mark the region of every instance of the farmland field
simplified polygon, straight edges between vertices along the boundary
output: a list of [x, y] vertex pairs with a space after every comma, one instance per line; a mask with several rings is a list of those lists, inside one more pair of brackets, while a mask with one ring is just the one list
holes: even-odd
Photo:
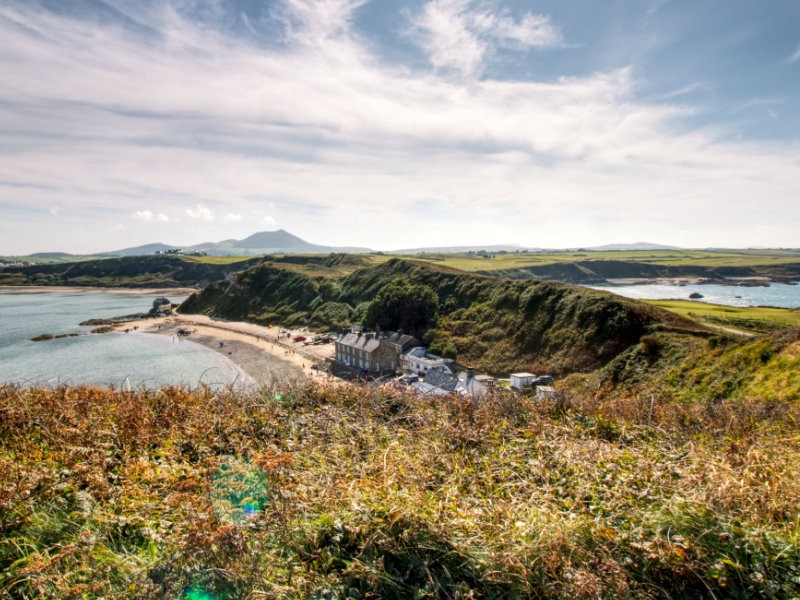
[[633, 262], [664, 266], [750, 267], [800, 263], [800, 250], [647, 250], [645, 251], [600, 251], [496, 253], [487, 255], [443, 254], [416, 255], [415, 259], [427, 261], [466, 271], [477, 271], [498, 270], [531, 266], [541, 266], [559, 263], [588, 262], [600, 260]]

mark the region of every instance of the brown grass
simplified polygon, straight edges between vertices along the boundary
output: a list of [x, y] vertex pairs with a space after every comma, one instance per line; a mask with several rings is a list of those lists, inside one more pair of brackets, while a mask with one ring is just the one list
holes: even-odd
[[157, 391], [120, 392], [84, 387], [49, 390], [0, 387], [0, 593], [15, 598], [176, 598], [425, 598], [552, 598], [789, 597], [800, 594], [800, 440], [796, 432], [797, 407], [786, 403], [723, 403], [689, 406], [633, 397], [611, 405], [593, 397], [565, 398], [554, 406], [505, 393], [486, 401], [417, 398], [395, 390], [316, 386], [250, 395], [170, 388]]

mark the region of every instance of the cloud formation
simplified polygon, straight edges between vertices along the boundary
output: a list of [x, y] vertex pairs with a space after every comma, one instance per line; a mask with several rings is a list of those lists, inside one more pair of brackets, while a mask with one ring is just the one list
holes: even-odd
[[452, 69], [468, 77], [480, 75], [484, 68], [486, 59], [498, 47], [535, 48], [552, 48], [563, 44], [562, 33], [551, 22], [547, 16], [527, 13], [520, 19], [515, 19], [505, 11], [499, 11], [495, 3], [472, 0], [430, 0], [415, 17], [413, 23], [416, 37], [427, 54], [432, 65], [438, 69]]
[[166, 223], [170, 222], [170, 218], [165, 213], [154, 213], [149, 210], [140, 210], [134, 212], [131, 216], [132, 220], [148, 223], [157, 222], [162, 223]]
[[195, 207], [186, 209], [186, 213], [190, 218], [195, 220], [208, 222], [213, 221], [215, 217], [211, 211], [207, 207], [200, 205], [196, 205]]
[[[387, 64], [355, 27], [366, 0], [281, 0], [262, 21], [250, 21], [250, 36], [237, 36], [219, 25], [227, 19], [213, 14], [203, 22], [161, 0], [138, 4], [109, 0], [109, 5], [126, 16], [111, 22], [46, 11], [34, 3], [13, 2], [0, 6], [0, 74], [0, 205], [45, 211], [59, 205], [85, 230], [73, 250], [104, 251], [119, 240], [102, 234], [120, 221], [161, 222], [187, 216], [172, 242], [180, 245], [244, 235], [276, 223], [316, 243], [390, 248], [511, 241], [532, 246], [563, 246], [638, 240], [646, 230], [654, 241], [673, 242], [676, 231], [687, 230], [683, 244], [765, 244], [750, 222], [773, 226], [769, 239], [788, 245], [800, 216], [795, 194], [800, 185], [797, 143], [743, 142], [729, 131], [688, 125], [701, 111], [680, 97], [644, 101], [638, 93], [643, 75], [628, 66], [573, 76], [537, 80], [492, 78], [491, 59], [495, 50], [561, 48], [565, 35], [549, 18], [531, 13], [514, 16], [498, 2], [431, 0], [409, 16], [434, 69]], [[26, 245], [11, 226], [0, 225], [0, 239]], [[129, 245], [145, 242], [136, 228], [130, 227]], [[53, 240], [59, 230], [30, 225]], [[276, 23], [280, 29], [280, 44], [273, 43]]]

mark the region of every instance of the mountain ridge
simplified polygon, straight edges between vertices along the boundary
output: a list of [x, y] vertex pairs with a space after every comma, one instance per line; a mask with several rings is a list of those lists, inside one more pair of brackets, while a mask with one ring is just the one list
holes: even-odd
[[132, 256], [150, 254], [175, 248], [179, 248], [185, 252], [203, 252], [215, 256], [252, 256], [268, 254], [285, 254], [322, 253], [367, 253], [372, 251], [368, 248], [352, 247], [339, 247], [319, 245], [308, 242], [282, 229], [272, 231], [265, 231], [257, 232], [241, 240], [233, 239], [228, 239], [217, 242], [206, 242], [189, 246], [169, 245], [161, 243], [154, 243], [101, 253], [107, 256]]

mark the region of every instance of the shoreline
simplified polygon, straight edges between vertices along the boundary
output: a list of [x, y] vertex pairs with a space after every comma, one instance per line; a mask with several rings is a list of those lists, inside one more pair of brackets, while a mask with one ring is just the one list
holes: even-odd
[[123, 288], [82, 286], [0, 286], [0, 292], [23, 293], [37, 294], [44, 293], [90, 293], [113, 294], [131, 295], [188, 296], [200, 289], [189, 287], [165, 288]]
[[[244, 322], [218, 321], [204, 315], [171, 315], [167, 316], [122, 322], [112, 327], [117, 332], [128, 332], [135, 335], [144, 334], [167, 335], [198, 343], [220, 354], [235, 364], [262, 387], [271, 387], [277, 384], [297, 384], [310, 380], [321, 380], [329, 378], [327, 374], [312, 368], [314, 364], [324, 363], [325, 359], [334, 355], [334, 343], [315, 346], [305, 346], [301, 343], [290, 341], [294, 336], [309, 333], [301, 330], [293, 331], [276, 327], [266, 327]], [[189, 335], [180, 335], [179, 330], [190, 331]]]

